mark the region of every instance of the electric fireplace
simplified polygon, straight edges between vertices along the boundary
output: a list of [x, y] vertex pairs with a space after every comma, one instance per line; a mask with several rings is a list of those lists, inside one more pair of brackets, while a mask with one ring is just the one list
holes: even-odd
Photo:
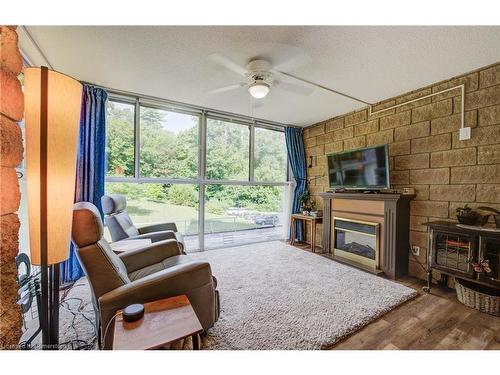
[[344, 218], [333, 217], [333, 256], [334, 258], [370, 271], [375, 272], [379, 269], [379, 223], [361, 221]]

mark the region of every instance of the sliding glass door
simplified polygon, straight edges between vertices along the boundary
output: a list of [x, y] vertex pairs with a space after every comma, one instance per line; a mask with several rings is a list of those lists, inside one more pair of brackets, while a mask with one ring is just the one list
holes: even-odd
[[108, 102], [107, 133], [107, 164], [106, 193], [119, 193], [127, 196], [129, 213], [136, 226], [173, 220], [186, 238], [187, 252], [285, 238], [284, 224], [288, 203], [288, 168], [283, 130], [252, 122], [211, 116], [201, 112], [166, 108], [157, 103], [143, 103], [136, 99], [112, 97]]
[[257, 127], [253, 124], [233, 121], [231, 122], [209, 117], [206, 122], [206, 168], [204, 231], [204, 248], [208, 249], [284, 238], [283, 224], [284, 220], [285, 192], [287, 177], [287, 161], [284, 136], [283, 132]]

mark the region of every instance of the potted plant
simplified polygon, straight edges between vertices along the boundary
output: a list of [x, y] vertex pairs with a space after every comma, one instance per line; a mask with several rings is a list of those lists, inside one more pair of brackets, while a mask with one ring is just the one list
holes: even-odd
[[308, 204], [310, 198], [310, 194], [307, 188], [303, 191], [303, 192], [299, 194], [298, 199], [299, 206], [301, 211], [303, 215], [307, 216], [311, 210], [311, 208]]
[[478, 209], [485, 211], [494, 213], [494, 215], [493, 215], [496, 225], [497, 228], [500, 228], [500, 211], [494, 208], [485, 206], [480, 207]]
[[313, 200], [311, 203], [311, 208], [310, 215], [314, 217], [321, 217], [321, 212], [317, 210], [316, 204]]
[[476, 211], [475, 211], [470, 207], [466, 203], [463, 207], [459, 207], [456, 209], [457, 215], [457, 220], [462, 224], [470, 225], [474, 225], [476, 224], [478, 219], [478, 215]]

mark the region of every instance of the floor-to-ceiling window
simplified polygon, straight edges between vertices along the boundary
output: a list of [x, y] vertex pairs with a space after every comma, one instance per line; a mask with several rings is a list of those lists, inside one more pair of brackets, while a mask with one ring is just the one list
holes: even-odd
[[280, 131], [272, 130], [237, 121], [230, 122], [208, 116], [206, 123], [206, 173], [205, 196], [204, 247], [208, 249], [231, 245], [236, 245], [265, 240], [283, 238], [284, 208], [285, 191], [283, 183], [287, 181], [287, 164], [284, 134]]
[[138, 98], [110, 97], [107, 110], [107, 166], [106, 193], [119, 193], [127, 196], [129, 214], [136, 225], [166, 221], [174, 221], [185, 236], [188, 251], [193, 251], [284, 238], [288, 195], [288, 168], [284, 135], [281, 128], [243, 119], [226, 118], [196, 110], [169, 108], [160, 103], [140, 102]]

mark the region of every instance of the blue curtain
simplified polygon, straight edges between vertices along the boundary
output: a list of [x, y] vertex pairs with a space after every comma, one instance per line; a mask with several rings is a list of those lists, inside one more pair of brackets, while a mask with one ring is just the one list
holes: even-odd
[[[298, 128], [287, 127], [285, 130], [285, 135], [287, 151], [289, 160], [294, 177], [296, 181], [296, 187], [294, 193], [292, 205], [292, 213], [296, 213], [300, 212], [300, 208], [298, 200], [299, 195], [305, 191], [307, 187], [306, 164], [305, 154], [302, 133], [302, 129]], [[302, 229], [299, 223], [296, 223], [295, 231], [296, 237], [299, 241], [303, 241], [303, 236]]]
[[[79, 141], [77, 164], [75, 202], [87, 201], [95, 204], [103, 216], [101, 204], [101, 198], [104, 193], [105, 165], [105, 130], [106, 108], [107, 93], [103, 90], [89, 85], [84, 84], [83, 87], [81, 111]], [[83, 275], [83, 271], [77, 259], [73, 244], [70, 245], [70, 258], [61, 265], [61, 282], [65, 283], [77, 280]]]

